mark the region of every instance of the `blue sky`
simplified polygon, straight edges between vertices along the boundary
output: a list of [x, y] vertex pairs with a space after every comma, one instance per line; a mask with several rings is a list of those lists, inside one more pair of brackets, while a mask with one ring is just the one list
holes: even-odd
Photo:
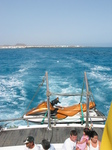
[[8, 44], [10, 45], [14, 45], [18, 43], [23, 43], [27, 45], [70, 45], [93, 46], [112, 46], [112, 0], [0, 0], [0, 45], [4, 45]]

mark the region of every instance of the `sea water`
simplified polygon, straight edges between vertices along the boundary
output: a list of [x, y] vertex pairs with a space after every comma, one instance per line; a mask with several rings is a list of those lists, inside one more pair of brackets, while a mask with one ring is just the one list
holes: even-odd
[[[83, 85], [84, 77], [84, 72], [86, 72], [90, 88], [94, 98], [97, 108], [107, 116], [110, 106], [112, 98], [112, 49], [111, 47], [105, 48], [107, 47], [86, 47], [80, 48], [82, 47], [76, 48], [49, 48], [44, 48], [8, 49], [0, 49], [0, 120], [5, 119], [17, 118], [22, 117], [24, 113], [32, 108], [36, 107], [39, 103], [46, 100], [46, 81], [40, 86], [47, 70], [48, 76], [49, 88], [50, 92], [57, 93], [81, 93]], [[75, 104], [80, 102], [80, 96], [74, 97], [76, 96], [58, 96], [62, 106], [67, 106]], [[22, 121], [17, 121], [12, 124], [21, 125], [25, 123]], [[50, 97], [50, 101], [57, 97], [56, 95]], [[33, 102], [30, 104], [31, 100]], [[86, 88], [86, 86], [83, 87]]]

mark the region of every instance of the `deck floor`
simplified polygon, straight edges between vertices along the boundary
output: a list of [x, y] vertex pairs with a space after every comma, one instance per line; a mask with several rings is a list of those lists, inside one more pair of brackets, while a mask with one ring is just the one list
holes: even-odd
[[[23, 142], [26, 138], [26, 137], [30, 135], [34, 137], [35, 139], [35, 143], [37, 144], [41, 144], [42, 139], [46, 138], [47, 139], [51, 141], [51, 143], [62, 143], [66, 140], [65, 139], [69, 137], [70, 133], [71, 130], [76, 129], [76, 130], [78, 134], [78, 139], [79, 141], [83, 133], [83, 128], [85, 127], [72, 127], [68, 126], [66, 127], [52, 127], [52, 130], [48, 130], [45, 126], [45, 128], [33, 128], [21, 129], [15, 130], [1, 131], [0, 134], [0, 147], [11, 146], [21, 145], [25, 144]], [[101, 140], [103, 132], [103, 128], [95, 128], [93, 129], [97, 132], [99, 136], [99, 140]]]

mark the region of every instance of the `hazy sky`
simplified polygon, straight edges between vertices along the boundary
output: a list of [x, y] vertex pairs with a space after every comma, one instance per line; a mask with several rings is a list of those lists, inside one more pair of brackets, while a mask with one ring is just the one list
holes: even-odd
[[112, 0], [0, 0], [0, 45], [5, 45], [7, 44], [14, 45], [17, 43], [23, 43], [27, 45], [71, 45], [94, 46], [112, 46]]

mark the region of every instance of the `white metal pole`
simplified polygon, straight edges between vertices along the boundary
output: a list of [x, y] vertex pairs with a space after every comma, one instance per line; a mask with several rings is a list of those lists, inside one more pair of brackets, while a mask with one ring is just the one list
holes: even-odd
[[50, 97], [49, 93], [49, 89], [48, 80], [48, 72], [46, 72], [46, 83], [47, 91], [46, 96], [47, 94], [47, 101], [48, 115], [48, 128], [50, 131], [51, 127], [50, 114], [50, 102], [49, 97], [50, 99], [49, 95]]
[[88, 82], [86, 74], [86, 72], [84, 72], [85, 79], [86, 85], [86, 100], [87, 98], [86, 107], [86, 127], [89, 127], [88, 119], [89, 117], [89, 93], [88, 86]]

